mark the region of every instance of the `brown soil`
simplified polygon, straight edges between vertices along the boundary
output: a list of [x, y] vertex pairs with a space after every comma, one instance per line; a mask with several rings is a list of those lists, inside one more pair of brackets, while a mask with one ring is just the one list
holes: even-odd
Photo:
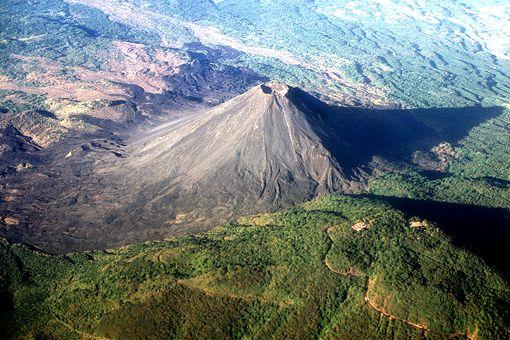
[[18, 225], [20, 224], [20, 220], [18, 218], [10, 216], [6, 216], [1, 219], [4, 224], [8, 226], [13, 226]]

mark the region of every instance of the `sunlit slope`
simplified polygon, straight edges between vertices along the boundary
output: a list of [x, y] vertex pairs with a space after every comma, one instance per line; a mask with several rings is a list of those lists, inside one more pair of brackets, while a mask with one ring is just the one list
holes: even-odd
[[3, 245], [1, 249], [1, 284], [3, 303], [2, 333], [7, 336], [53, 336], [59, 338], [148, 338], [178, 337], [238, 338], [244, 336], [259, 338], [306, 337], [343, 338], [347, 337], [410, 338], [442, 338], [447, 337], [488, 339], [507, 338], [510, 330], [509, 319], [510, 289], [508, 284], [478, 258], [452, 245], [447, 237], [431, 222], [413, 219], [379, 200], [336, 196], [328, 196], [297, 208], [270, 215], [242, 218], [236, 223], [196, 236], [130, 246], [115, 250], [49, 257], [16, 245]]
[[[107, 248], [172, 236], [195, 233], [232, 220], [239, 216], [271, 211], [301, 203], [326, 193], [355, 193], [366, 189], [367, 180], [388, 172], [425, 170], [437, 176], [447, 176], [446, 171], [452, 162], [466, 155], [455, 148], [474, 128], [504, 118], [500, 107], [481, 107], [383, 110], [352, 108], [330, 105], [301, 90], [273, 80], [254, 87], [242, 94], [212, 108], [157, 127], [132, 138], [125, 144], [99, 138], [77, 146], [63, 145], [53, 149], [57, 157], [54, 164], [18, 172], [5, 180], [10, 184], [0, 187], [0, 194], [5, 198], [0, 206], [6, 213], [2, 216], [17, 219], [5, 226], [3, 235], [9, 240], [29, 244], [53, 253]], [[373, 183], [369, 183], [369, 189], [381, 195], [387, 192], [376, 192]], [[29, 190], [32, 195], [22, 195]]]

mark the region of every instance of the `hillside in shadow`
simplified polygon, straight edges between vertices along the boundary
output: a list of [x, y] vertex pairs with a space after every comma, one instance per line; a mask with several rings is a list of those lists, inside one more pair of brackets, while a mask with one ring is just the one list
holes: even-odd
[[321, 131], [323, 142], [344, 169], [353, 169], [366, 165], [372, 161], [374, 156], [378, 156], [384, 160], [409, 161], [413, 153], [418, 150], [426, 152], [444, 141], [454, 144], [466, 137], [471, 129], [485, 122], [502, 114], [504, 109], [496, 106], [490, 107], [480, 107], [409, 109], [372, 109], [348, 108], [329, 105], [298, 89], [293, 89], [292, 96], [295, 103], [299, 103], [303, 110], [311, 111], [329, 126], [329, 131]]
[[510, 263], [508, 259], [508, 241], [510, 237], [510, 211], [505, 209], [435, 201], [372, 195], [360, 195], [387, 203], [411, 217], [416, 216], [427, 219], [437, 224], [445, 232], [450, 235], [453, 243], [472, 252], [483, 259], [491, 266], [500, 272], [506, 279], [510, 281]]

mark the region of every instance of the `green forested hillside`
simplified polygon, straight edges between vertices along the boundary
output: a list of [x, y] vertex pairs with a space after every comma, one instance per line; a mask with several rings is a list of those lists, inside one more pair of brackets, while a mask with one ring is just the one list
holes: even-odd
[[370, 181], [368, 191], [374, 194], [381, 195], [435, 200], [510, 209], [510, 140], [509, 136], [510, 128], [510, 109], [502, 110], [502, 114], [479, 125], [469, 131], [468, 135], [459, 142], [455, 149], [459, 156], [449, 161], [444, 173], [427, 173], [408, 168], [392, 173], [387, 173]]
[[380, 199], [339, 196], [327, 196], [292, 209], [269, 215], [242, 218], [235, 224], [219, 227], [208, 233], [124, 247], [120, 249], [59, 256], [47, 256], [18, 245], [1, 244], [0, 253], [0, 286], [3, 304], [0, 334], [4, 337], [113, 338], [224, 338], [229, 337], [269, 338], [421, 338], [457, 338], [502, 339], [510, 337], [510, 288], [505, 280], [474, 255], [453, 245], [448, 237], [432, 222], [407, 215]]
[[[371, 124], [339, 124], [350, 142], [331, 146], [355, 145], [348, 159], [361, 159], [359, 146], [366, 146], [367, 163], [381, 161], [381, 171], [373, 171], [355, 196], [330, 195], [278, 213], [247, 217], [201, 234], [126, 246], [122, 248], [54, 256], [0, 240], [0, 339], [55, 339], [277, 338], [404, 339], [431, 338], [510, 339], [510, 263], [507, 250], [510, 233], [510, 59], [509, 1], [500, 0], [435, 1], [421, 2], [406, 0], [367, 1], [113, 0], [3, 0], [0, 4], [0, 200], [0, 234], [22, 236], [38, 232], [56, 242], [62, 241], [75, 225], [51, 235], [52, 223], [23, 224], [24, 218], [47, 214], [52, 203], [70, 211], [75, 203], [93, 205], [81, 186], [89, 170], [87, 156], [100, 162], [105, 135], [116, 143], [138, 123], [166, 119], [220, 103], [267, 78], [295, 85], [337, 105], [355, 107], [414, 109], [425, 108], [436, 137], [426, 149], [412, 147], [422, 135], [407, 124], [397, 131], [386, 130], [383, 140], [373, 135], [387, 120], [384, 111], [374, 111]], [[72, 239], [83, 243], [92, 234], [105, 243], [103, 228], [93, 234], [83, 222], [83, 233]], [[69, 173], [76, 177], [69, 194], [47, 183], [62, 183]], [[65, 201], [35, 190], [34, 181], [65, 195]], [[118, 193], [105, 202], [105, 212], [126, 196]], [[432, 150], [446, 143], [452, 149], [437, 155]], [[55, 158], [58, 162], [48, 170], [39, 167]], [[483, 116], [484, 108], [492, 108], [498, 115]], [[23, 210], [10, 209], [26, 198]], [[137, 232], [132, 219], [126, 213], [128, 225]], [[55, 220], [68, 221], [62, 214], [54, 214]], [[76, 167], [60, 167], [66, 162], [76, 162]]]

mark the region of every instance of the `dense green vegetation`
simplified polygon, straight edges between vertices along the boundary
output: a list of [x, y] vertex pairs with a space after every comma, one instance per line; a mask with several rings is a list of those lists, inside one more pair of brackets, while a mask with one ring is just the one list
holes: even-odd
[[[16, 67], [16, 61], [10, 54], [38, 56], [60, 61], [65, 65], [98, 69], [106, 65], [101, 52], [109, 49], [113, 40], [136, 42], [152, 45], [181, 46], [185, 49], [195, 49], [188, 44], [203, 39], [186, 25], [192, 21], [204, 29], [212, 27], [243, 45], [252, 48], [263, 48], [257, 53], [248, 53], [241, 51], [215, 56], [219, 63], [251, 67], [262, 75], [298, 86], [310, 92], [332, 93], [347, 93], [365, 103], [374, 98], [415, 107], [459, 107], [477, 104], [496, 105], [507, 102], [510, 84], [506, 71], [510, 64], [494, 47], [499, 40], [506, 40], [496, 25], [488, 25], [499, 19], [479, 14], [501, 5], [501, 10], [492, 10], [504, 16], [506, 7], [493, 0], [482, 3], [471, 1], [466, 3], [434, 1], [418, 7], [407, 1], [387, 1], [378, 5], [359, 3], [343, 4], [328, 0], [314, 1], [292, 0], [267, 2], [222, 0], [214, 3], [208, 0], [193, 1], [173, 0], [130, 1], [126, 7], [132, 9], [119, 18], [112, 12], [116, 5], [107, 1], [69, 3], [62, 0], [40, 1], [20, 1], [8, 0], [1, 4], [0, 19], [0, 61], [5, 75], [21, 77], [25, 71]], [[205, 39], [204, 43], [228, 48], [227, 39]], [[278, 58], [263, 49], [286, 53], [289, 58]], [[165, 18], [155, 21], [152, 12]], [[355, 86], [348, 86], [337, 77], [350, 82]], [[134, 12], [138, 19], [129, 18]], [[477, 34], [477, 28], [486, 35]]]
[[[6, 337], [28, 336], [69, 338], [88, 337], [125, 338], [155, 337], [159, 338], [224, 337], [286, 338], [390, 337], [399, 338], [442, 337], [446, 334], [473, 335], [486, 339], [507, 338], [509, 334], [510, 286], [474, 255], [452, 245], [448, 237], [433, 225], [410, 228], [409, 217], [380, 200], [340, 196], [327, 196], [295, 208], [269, 215], [241, 218], [237, 223], [217, 228], [205, 234], [129, 246], [120, 249], [62, 256], [47, 256], [18, 245], [3, 244], [0, 249], [0, 286], [3, 304], [0, 332]], [[355, 232], [350, 226], [362, 220], [371, 228]], [[421, 325], [429, 330], [424, 331], [405, 322]], [[392, 320], [375, 309], [393, 315]], [[372, 308], [363, 300], [367, 294]]]
[[102, 51], [109, 49], [113, 40], [122, 40], [134, 42], [149, 43], [159, 41], [152, 35], [110, 20], [107, 15], [98, 10], [78, 4], [69, 4], [61, 0], [30, 1], [29, 3], [22, 1], [6, 0], [1, 4], [0, 21], [0, 63], [2, 67], [2, 74], [15, 78], [22, 78], [27, 70], [17, 67], [18, 61], [12, 57], [13, 54], [34, 57], [43, 57], [52, 60], [59, 60], [63, 65], [80, 66], [92, 69], [99, 69], [106, 61], [102, 59]]
[[467, 136], [458, 143], [456, 150], [461, 156], [457, 159], [452, 159], [449, 163], [445, 173], [438, 173], [431, 175], [409, 168], [393, 173], [387, 173], [370, 181], [369, 192], [379, 195], [435, 200], [510, 209], [510, 140], [509, 136], [510, 126], [510, 111], [506, 110], [499, 116], [489, 120], [471, 130]]
[[[412, 229], [409, 224], [412, 214], [395, 208], [383, 197], [395, 197], [510, 209], [510, 110], [479, 125], [453, 147], [460, 157], [450, 160], [444, 172], [426, 172], [410, 166], [370, 179], [367, 192], [380, 198], [328, 196], [279, 213], [245, 218], [204, 234], [128, 246], [119, 249], [51, 257], [19, 245], [0, 243], [0, 338], [240, 338], [434, 338], [475, 336], [481, 339], [508, 339], [510, 335], [510, 288], [507, 281], [482, 258], [457, 245], [434, 221]], [[108, 61], [103, 59], [115, 39], [154, 46], [197, 40], [179, 21], [192, 21], [205, 27], [211, 25], [248, 46], [289, 52], [299, 63], [287, 63], [270, 55], [225, 51], [216, 62], [253, 68], [257, 73], [313, 91], [347, 93], [355, 98], [364, 95], [357, 86], [349, 87], [335, 80], [335, 73], [369, 92], [380, 89], [385, 100], [411, 107], [463, 107], [475, 104], [503, 105], [510, 92], [509, 61], [495, 57], [490, 50], [465, 36], [458, 24], [442, 19], [436, 27], [414, 20], [377, 21], [374, 17], [359, 17], [355, 23], [339, 16], [336, 1], [278, 1], [266, 2], [225, 0], [214, 5], [209, 1], [144, 1], [144, 7], [178, 20], [175, 27], [157, 22], [152, 29], [132, 27], [99, 10], [59, 0], [3, 1], [0, 7], [0, 75], [23, 81], [29, 72], [14, 55], [49, 58], [67, 66], [98, 70], [108, 68]], [[0, 113], [34, 111], [31, 122], [50, 118], [37, 116], [36, 110], [45, 107], [45, 96], [11, 91], [0, 91]], [[450, 7], [452, 18], [465, 10], [462, 4], [433, 2], [424, 13]], [[370, 228], [355, 232], [350, 226], [362, 221]], [[14, 92], [18, 101], [7, 100]], [[426, 34], [431, 29], [442, 34]]]
[[[477, 1], [431, 1], [418, 6], [413, 1], [355, 2], [323, 0], [317, 1], [292, 0], [280, 1], [248, 1], [230, 0], [214, 1], [202, 0], [192, 1], [175, 0], [169, 1], [151, 0], [145, 2], [150, 10], [173, 17], [196, 22], [203, 26], [211, 26], [249, 46], [261, 47], [288, 52], [301, 63], [296, 65], [273, 58], [263, 58], [255, 54], [245, 54], [233, 61], [252, 67], [262, 74], [300, 87], [310, 91], [345, 91], [348, 87], [336, 81], [329, 71], [355, 83], [375, 85], [384, 91], [390, 102], [399, 102], [416, 107], [456, 107], [482, 103], [490, 105], [507, 102], [510, 84], [506, 72], [509, 66], [508, 58], [499, 58], [491, 47], [491, 40], [500, 41], [506, 39], [493, 23], [508, 20], [506, 6], [497, 0]], [[498, 18], [481, 16], [490, 10], [502, 16]], [[488, 36], [476, 35], [476, 29], [487, 32]]]

